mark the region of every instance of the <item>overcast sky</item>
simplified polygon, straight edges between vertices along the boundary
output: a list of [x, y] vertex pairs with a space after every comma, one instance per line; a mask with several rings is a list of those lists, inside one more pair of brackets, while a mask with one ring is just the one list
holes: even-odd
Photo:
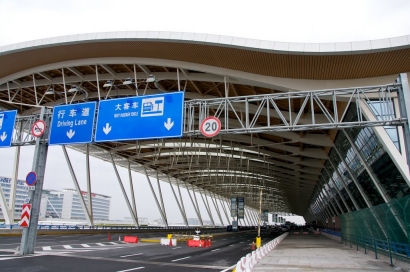
[[[304, 0], [268, 1], [217, 1], [211, 0], [203, 1], [153, 0], [147, 1], [133, 0], [99, 1], [69, 0], [65, 1], [47, 0], [0, 0], [0, 46], [30, 40], [65, 35], [95, 32], [120, 31], [165, 31], [206, 33], [287, 42], [342, 42], [386, 38], [406, 35], [410, 35], [410, 0], [380, 0], [308, 1]], [[113, 196], [111, 218], [118, 219], [128, 215], [115, 175], [110, 164], [93, 159], [91, 167], [94, 192]], [[74, 188], [62, 154], [61, 147], [50, 147], [44, 187], [53, 189]], [[159, 214], [144, 176], [134, 174], [138, 210], [140, 217], [159, 218]], [[0, 167], [0, 176], [11, 176], [14, 148], [0, 149], [1, 162]], [[85, 155], [70, 150], [82, 189], [86, 189], [84, 167]], [[22, 180], [31, 169], [33, 147], [23, 147], [19, 175]], [[169, 189], [164, 189], [166, 207], [172, 222], [182, 221]], [[188, 202], [189, 198], [184, 193], [189, 217], [197, 217]], [[127, 173], [124, 169], [119, 169], [127, 189], [128, 181]]]

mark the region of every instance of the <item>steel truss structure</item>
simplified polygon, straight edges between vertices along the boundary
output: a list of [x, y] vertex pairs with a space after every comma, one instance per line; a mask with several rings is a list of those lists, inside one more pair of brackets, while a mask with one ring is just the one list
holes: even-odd
[[[89, 145], [75, 145], [70, 147], [83, 153], [87, 152], [95, 157], [146, 175], [151, 187], [150, 177], [210, 196], [220, 195], [226, 199], [233, 195], [243, 195], [247, 197], [247, 204], [256, 209], [259, 199], [257, 195], [259, 188], [263, 189], [266, 195], [263, 200], [264, 206], [268, 206], [277, 211], [289, 210], [290, 204], [285, 196], [291, 197], [295, 194], [290, 189], [293, 185], [288, 186], [283, 182], [291, 175], [290, 171], [277, 167], [288, 165], [273, 160], [277, 155], [259, 146], [255, 149], [251, 140], [249, 147], [236, 145], [233, 140], [236, 135], [260, 133], [277, 133], [293, 131], [305, 131], [359, 127], [403, 125], [407, 122], [406, 118], [395, 117], [392, 101], [396, 99], [400, 84], [370, 87], [283, 93], [266, 95], [258, 95], [209, 99], [195, 99], [186, 101], [184, 107], [184, 139], [172, 140], [137, 141], [133, 144], [128, 144], [109, 150], [99, 144]], [[35, 139], [29, 132], [34, 121], [38, 119], [38, 114], [18, 117], [12, 145], [16, 146], [35, 144]], [[223, 125], [219, 136], [213, 139], [201, 138], [199, 126], [202, 120], [209, 116], [219, 117]], [[377, 102], [381, 107], [373, 110], [375, 115], [383, 116], [383, 119], [367, 120], [363, 118], [363, 105], [370, 105]], [[162, 196], [160, 204], [154, 191], [152, 191], [163, 221], [167, 222]], [[353, 122], [346, 122], [344, 116], [351, 107], [359, 118]], [[314, 184], [314, 176], [305, 176], [301, 184]], [[137, 154], [130, 156], [121, 155], [122, 151], [133, 148]], [[136, 207], [132, 208], [124, 190], [130, 213], [136, 215]], [[187, 221], [183, 208], [180, 204], [182, 197], [178, 200], [175, 194], [182, 216]], [[148, 147], [154, 151], [149, 153], [140, 151]], [[150, 162], [140, 163], [142, 158], [150, 158]], [[91, 212], [87, 210], [87, 218], [92, 222]], [[308, 169], [304, 169], [305, 174], [313, 174]], [[76, 189], [79, 183], [75, 179]], [[134, 224], [139, 225], [136, 219]], [[164, 160], [164, 155], [169, 158]], [[204, 202], [205, 206], [210, 204]]]
[[[21, 74], [6, 81], [0, 80], [0, 106], [4, 109], [18, 109], [19, 113], [12, 142], [13, 146], [33, 145], [37, 141], [29, 132], [34, 121], [38, 119], [39, 108], [46, 107], [50, 115], [54, 105], [107, 99], [180, 90], [185, 92], [184, 117], [184, 137], [177, 139], [141, 140], [68, 146], [73, 149], [111, 163], [115, 172], [117, 165], [145, 175], [163, 222], [168, 224], [160, 183], [156, 195], [151, 179], [170, 184], [184, 223], [189, 224], [184, 205], [192, 205], [201, 224], [204, 220], [199, 208], [203, 205], [213, 223], [232, 220], [229, 215], [229, 197], [244, 196], [248, 211], [242, 224], [257, 224], [261, 188], [263, 193], [262, 206], [272, 212], [282, 212], [303, 215], [317, 195], [315, 189], [320, 181], [320, 176], [338, 130], [355, 127], [407, 126], [407, 116], [398, 114], [395, 105], [402, 87], [400, 83], [367, 87], [341, 88], [326, 90], [287, 91], [273, 84], [237, 77], [234, 72], [223, 75], [186, 68], [139, 63], [118, 63], [114, 60], [107, 64], [102, 60], [96, 64], [89, 64], [85, 59], [74, 63], [54, 64], [36, 69], [29, 74]], [[223, 127], [217, 137], [207, 138], [201, 135], [199, 126], [202, 120], [209, 116], [219, 117]], [[131, 194], [127, 195], [123, 181], [116, 175], [134, 224], [138, 226], [138, 216], [131, 176], [130, 181]], [[82, 201], [87, 219], [92, 225], [92, 210]], [[348, 111], [358, 117], [357, 121], [346, 121], [346, 115]], [[182, 199], [181, 188], [188, 189], [189, 199]], [[370, 119], [363, 116], [370, 110], [373, 115], [382, 117]], [[80, 187], [70, 167], [75, 187]], [[151, 75], [157, 79], [150, 83], [145, 79]], [[211, 210], [212, 204], [218, 216], [213, 218]], [[75, 92], [69, 92], [70, 85], [76, 85]], [[88, 175], [87, 186], [89, 192], [91, 187]], [[376, 108], [372, 107], [373, 102], [382, 106]], [[125, 78], [133, 84], [123, 84]], [[71, 160], [66, 156], [66, 161], [69, 166]]]
[[[407, 119], [395, 117], [392, 100], [397, 97], [398, 85], [374, 86], [373, 87], [296, 92], [238, 97], [230, 97], [211, 99], [196, 99], [185, 102], [185, 115], [186, 119], [184, 133], [188, 136], [200, 134], [199, 126], [203, 119], [209, 116], [219, 117], [223, 125], [220, 133], [233, 134], [258, 133], [267, 133], [271, 131], [296, 131], [317, 130], [336, 129], [365, 126], [380, 126], [401, 125], [407, 122]], [[362, 103], [370, 105], [376, 103], [382, 105], [379, 110], [374, 109], [376, 115], [381, 115], [382, 119], [368, 121], [363, 118]], [[357, 121], [351, 122], [345, 121], [345, 116], [350, 107], [355, 107], [355, 114], [359, 117]], [[301, 105], [295, 106], [294, 101], [301, 101]]]

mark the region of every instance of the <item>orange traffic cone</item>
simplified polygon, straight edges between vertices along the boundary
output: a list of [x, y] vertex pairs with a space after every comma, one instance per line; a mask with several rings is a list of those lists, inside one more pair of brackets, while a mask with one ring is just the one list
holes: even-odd
[[169, 239], [169, 246], [173, 246], [172, 243], [172, 239], [173, 238]]
[[253, 243], [252, 241], [251, 250], [255, 250], [256, 248], [254, 241]]

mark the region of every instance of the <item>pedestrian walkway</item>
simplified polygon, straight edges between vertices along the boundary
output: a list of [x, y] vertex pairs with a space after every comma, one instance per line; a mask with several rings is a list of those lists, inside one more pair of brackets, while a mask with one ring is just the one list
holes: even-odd
[[258, 272], [279, 271], [373, 271], [403, 271], [399, 268], [390, 266], [389, 262], [381, 259], [375, 259], [373, 254], [366, 254], [362, 251], [357, 251], [355, 247], [351, 248], [321, 235], [316, 236], [313, 234], [291, 234], [286, 237], [275, 249], [271, 251], [261, 260], [256, 264], [252, 271]]

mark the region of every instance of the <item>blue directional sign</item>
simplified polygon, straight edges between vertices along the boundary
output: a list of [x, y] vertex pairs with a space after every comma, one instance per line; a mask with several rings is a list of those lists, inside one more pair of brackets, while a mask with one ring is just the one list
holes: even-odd
[[17, 113], [17, 109], [12, 111], [1, 111], [0, 114], [0, 147], [9, 147], [11, 146], [12, 136], [14, 128], [15, 121]]
[[175, 92], [171, 93], [145, 96], [128, 97], [124, 98], [100, 101], [99, 105], [95, 137], [95, 142], [147, 139], [158, 138], [162, 138], [181, 137], [183, 133], [183, 116], [184, 92]]
[[96, 102], [88, 102], [84, 103], [55, 106], [54, 109], [51, 122], [49, 140], [49, 145], [58, 145], [82, 143], [88, 143], [92, 142], [92, 135], [94, 123], [96, 106]]

